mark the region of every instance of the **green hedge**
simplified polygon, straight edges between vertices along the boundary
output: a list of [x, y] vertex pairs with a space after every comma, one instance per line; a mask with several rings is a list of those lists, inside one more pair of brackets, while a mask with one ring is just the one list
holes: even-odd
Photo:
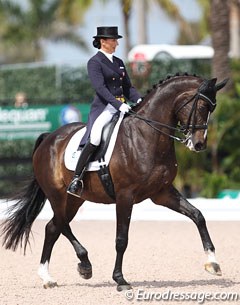
[[[35, 64], [18, 65], [2, 66], [0, 69], [0, 98], [1, 104], [12, 105], [17, 92], [21, 91], [26, 93], [30, 104], [52, 104], [76, 102], [81, 103], [86, 103], [91, 102], [94, 93], [87, 74], [86, 66], [82, 66], [74, 67], [65, 65], [61, 66], [39, 66]], [[177, 72], [185, 72], [194, 73], [207, 78], [210, 74], [210, 63], [202, 60], [176, 60], [174, 61], [159, 61], [148, 63], [148, 70], [147, 74], [134, 75], [131, 70], [131, 66], [127, 63], [127, 67], [133, 83], [142, 94], [143, 94], [161, 79], [165, 78], [169, 74], [174, 74]]]
[[155, 61], [147, 64], [146, 71], [145, 73], [137, 75], [133, 73], [130, 65], [129, 69], [132, 80], [136, 87], [143, 94], [155, 84], [170, 75], [174, 75], [177, 73], [183, 74], [184, 73], [195, 74], [205, 78], [209, 78], [211, 74], [211, 68], [209, 60], [199, 60], [195, 59], [193, 60], [179, 60], [159, 61]]
[[0, 70], [0, 100], [9, 102], [13, 100], [17, 92], [21, 91], [26, 93], [28, 98], [34, 102], [38, 102], [38, 100], [45, 100], [49, 103], [49, 100], [56, 100], [59, 94], [58, 89], [56, 85], [56, 67], [52, 66], [40, 67], [26, 67], [14, 69], [14, 65], [13, 68], [6, 68], [2, 67]]
[[29, 140], [17, 140], [13, 141], [1, 141], [0, 144], [1, 145], [0, 154], [0, 198], [4, 198], [15, 195], [16, 190], [20, 189], [21, 187], [25, 185], [25, 181], [32, 175], [32, 170], [31, 157], [35, 141]]

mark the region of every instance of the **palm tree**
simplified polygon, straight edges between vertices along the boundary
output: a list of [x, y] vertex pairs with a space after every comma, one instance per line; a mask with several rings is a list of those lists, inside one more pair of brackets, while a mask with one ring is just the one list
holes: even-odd
[[[179, 10], [172, 0], [154, 0], [172, 20], [176, 21], [179, 25], [181, 33], [182, 31], [187, 37], [188, 35], [189, 42], [193, 42], [195, 38], [195, 35], [190, 26], [181, 15]], [[138, 7], [138, 30], [137, 32], [139, 36], [137, 40], [141, 43], [147, 43], [147, 36], [146, 32], [147, 26], [146, 14], [148, 7], [150, 3], [146, 0], [137, 0], [140, 1], [136, 3]], [[125, 34], [126, 46], [125, 52], [127, 55], [130, 50], [131, 46], [129, 32], [130, 34], [129, 27], [129, 23], [130, 17], [132, 10], [133, 0], [120, 0], [121, 2], [122, 13], [124, 22], [124, 30]]]
[[127, 55], [131, 48], [130, 37], [129, 23], [132, 7], [132, 0], [119, 0], [121, 1], [121, 5], [123, 18], [123, 22], [125, 37], [125, 55], [127, 58]]
[[190, 23], [187, 22], [183, 16], [182, 16], [178, 7], [172, 0], [155, 0], [158, 4], [163, 10], [171, 20], [175, 21], [179, 26], [179, 30], [187, 39], [188, 44], [192, 44], [196, 42], [196, 37], [195, 32], [192, 27]]
[[60, 0], [59, 2], [59, 6], [57, 16], [58, 14], [59, 19], [71, 25], [75, 26], [80, 25], [82, 21], [85, 13], [88, 9], [93, 3], [93, 0]]
[[[77, 14], [73, 15], [74, 9], [78, 4], [78, 8], [83, 1], [77, 0], [79, 1], [54, 0], [50, 1], [46, 0], [29, 0], [27, 9], [16, 3], [10, 0], [2, 0], [0, 3], [0, 19], [2, 23], [0, 34], [0, 52], [2, 59], [5, 63], [38, 61], [42, 60], [44, 56], [43, 49], [43, 44], [45, 40], [55, 41], [66, 41], [83, 49], [87, 50], [86, 44], [78, 34], [77, 34], [75, 25], [80, 22], [81, 15], [77, 16]], [[91, 3], [91, 1], [85, 1], [84, 8], [86, 9]]]
[[[230, 78], [231, 73], [230, 72], [230, 63], [229, 59], [230, 41], [230, 1], [228, 0], [224, 1], [220, 0], [211, 0], [211, 10], [210, 21], [211, 29], [212, 45], [214, 49], [214, 55], [212, 65], [212, 75], [220, 80], [222, 80], [228, 77]], [[223, 91], [228, 91], [232, 86], [232, 82], [229, 82], [228, 85], [223, 88]]]

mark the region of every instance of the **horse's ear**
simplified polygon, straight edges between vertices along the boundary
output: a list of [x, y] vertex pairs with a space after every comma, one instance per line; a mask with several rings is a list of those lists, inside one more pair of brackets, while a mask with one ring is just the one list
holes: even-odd
[[217, 91], [223, 88], [227, 83], [229, 79], [230, 78], [227, 78], [225, 79], [221, 82], [217, 84], [216, 85], [215, 87], [216, 91]]
[[218, 78], [214, 78], [210, 80], [209, 81], [209, 85], [213, 87], [215, 86], [217, 79]]

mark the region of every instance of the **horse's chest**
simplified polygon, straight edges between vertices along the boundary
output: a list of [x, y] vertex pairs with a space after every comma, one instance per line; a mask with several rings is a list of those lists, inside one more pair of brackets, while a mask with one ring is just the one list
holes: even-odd
[[162, 184], [167, 185], [172, 183], [176, 175], [177, 171], [177, 164], [174, 166], [167, 166], [163, 165], [159, 166], [154, 169], [152, 174], [152, 178], [154, 181], [158, 181], [159, 184], [159, 182]]

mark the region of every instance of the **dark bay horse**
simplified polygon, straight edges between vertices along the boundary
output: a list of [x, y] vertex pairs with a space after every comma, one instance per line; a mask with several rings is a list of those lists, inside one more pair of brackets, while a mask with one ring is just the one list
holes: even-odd
[[[116, 281], [118, 290], [131, 289], [130, 285], [124, 278], [122, 271], [123, 256], [128, 244], [128, 233], [133, 205], [150, 198], [155, 204], [165, 206], [190, 218], [197, 226], [207, 257], [205, 269], [214, 275], [221, 275], [220, 267], [216, 260], [214, 246], [210, 238], [202, 213], [188, 202], [175, 188], [172, 184], [177, 173], [177, 163], [175, 155], [174, 140], [180, 138], [176, 136], [176, 131], [180, 132], [182, 141], [190, 149], [194, 151], [200, 151], [206, 148], [207, 136], [207, 131], [209, 116], [216, 106], [216, 92], [226, 85], [226, 80], [216, 85], [216, 79], [205, 80], [197, 76], [185, 75], [175, 75], [155, 85], [145, 97], [143, 102], [135, 108], [131, 115], [125, 117], [121, 124], [110, 164], [110, 171], [114, 185], [116, 197], [116, 214], [117, 218], [116, 231], [116, 259], [112, 277]], [[105, 192], [96, 172], [86, 172], [84, 179], [84, 188], [81, 199], [67, 194], [66, 190], [74, 173], [66, 169], [63, 161], [65, 149], [72, 135], [85, 125], [78, 123], [73, 123], [62, 127], [49, 134], [43, 134], [37, 139], [32, 157], [34, 174], [31, 181], [20, 194], [15, 196], [17, 200], [9, 211], [9, 216], [2, 225], [3, 245], [8, 249], [16, 250], [18, 245], [23, 246], [25, 252], [29, 239], [32, 225], [48, 198], [55, 216], [46, 225], [43, 249], [38, 273], [42, 280], [45, 288], [57, 286], [56, 281], [50, 276], [48, 268], [53, 247], [60, 234], [64, 235], [71, 243], [79, 259], [78, 270], [82, 278], [89, 279], [92, 275], [92, 267], [86, 250], [73, 234], [69, 224], [85, 200], [100, 203], [109, 204], [114, 202]]]

